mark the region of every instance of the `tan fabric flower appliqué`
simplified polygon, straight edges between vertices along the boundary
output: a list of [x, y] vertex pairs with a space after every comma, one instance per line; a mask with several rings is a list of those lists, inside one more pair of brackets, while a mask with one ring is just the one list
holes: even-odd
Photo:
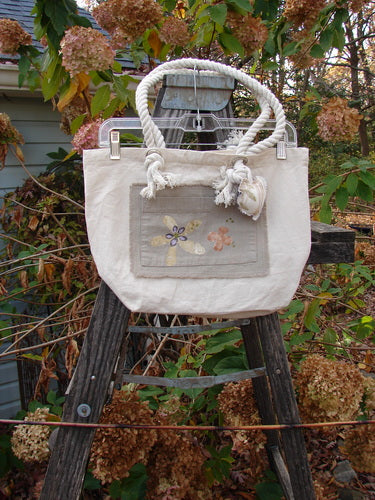
[[229, 230], [227, 227], [220, 226], [217, 232], [210, 232], [206, 238], [210, 241], [215, 242], [214, 249], [214, 250], [218, 251], [222, 251], [224, 245], [228, 246], [232, 244], [233, 241], [231, 237], [227, 235], [227, 234]]
[[169, 216], [163, 216], [163, 222], [168, 228], [169, 232], [155, 237], [151, 240], [151, 246], [159, 246], [168, 244], [168, 250], [166, 258], [166, 266], [175, 266], [177, 262], [177, 248], [178, 246], [190, 254], [201, 255], [205, 254], [206, 250], [201, 244], [188, 239], [188, 235], [190, 234], [202, 224], [202, 221], [198, 220], [192, 220], [185, 226], [179, 226], [173, 217]]

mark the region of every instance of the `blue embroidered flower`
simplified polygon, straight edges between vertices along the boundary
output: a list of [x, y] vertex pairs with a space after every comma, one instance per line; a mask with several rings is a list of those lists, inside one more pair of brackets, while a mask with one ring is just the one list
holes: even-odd
[[181, 227], [179, 228], [176, 224], [172, 229], [173, 233], [168, 233], [164, 236], [169, 240], [170, 240], [170, 246], [176, 246], [179, 239], [181, 241], [186, 241], [188, 238], [183, 234], [181, 234], [185, 232], [185, 227]]
[[177, 248], [179, 247], [184, 251], [191, 254], [199, 255], [203, 255], [206, 251], [204, 247], [201, 244], [190, 239], [187, 236], [197, 229], [203, 222], [195, 219], [190, 221], [185, 225], [180, 227], [172, 216], [167, 215], [163, 217], [163, 222], [167, 227], [169, 231], [153, 238], [150, 243], [153, 247], [168, 245], [168, 250], [165, 261], [167, 266], [175, 266], [177, 262]]

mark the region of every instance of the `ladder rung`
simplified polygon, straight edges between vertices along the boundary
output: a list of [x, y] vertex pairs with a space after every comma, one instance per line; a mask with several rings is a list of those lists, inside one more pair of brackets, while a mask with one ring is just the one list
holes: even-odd
[[127, 330], [131, 333], [146, 333], [144, 332], [160, 334], [180, 335], [200, 333], [202, 331], [208, 331], [221, 329], [247, 325], [251, 322], [248, 318], [243, 320], [237, 320], [215, 323], [207, 325], [189, 325], [185, 326], [165, 327], [146, 325], [148, 326], [129, 326]]
[[187, 377], [174, 379], [170, 378], [159, 377], [138, 375], [123, 375], [123, 382], [146, 385], [150, 385], [172, 387], [183, 389], [206, 388], [225, 383], [263, 376], [266, 374], [266, 367], [260, 367], [255, 369], [221, 375], [215, 376]]

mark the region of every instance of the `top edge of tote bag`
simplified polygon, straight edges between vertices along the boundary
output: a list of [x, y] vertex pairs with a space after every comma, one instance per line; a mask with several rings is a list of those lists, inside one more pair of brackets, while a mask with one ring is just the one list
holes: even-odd
[[[127, 307], [136, 312], [191, 315], [232, 318], [243, 318], [267, 314], [287, 306], [294, 295], [310, 251], [310, 218], [307, 181], [308, 167], [308, 149], [288, 146], [286, 159], [277, 159], [275, 145], [285, 137], [285, 117], [281, 104], [269, 90], [243, 72], [217, 62], [193, 59], [182, 59], [161, 64], [142, 80], [136, 92], [136, 104], [143, 130], [146, 148], [128, 147], [121, 148], [121, 160], [111, 160], [108, 148], [84, 151], [84, 169], [87, 229], [92, 253], [100, 276]], [[191, 73], [197, 70], [213, 74], [223, 74], [233, 77], [252, 91], [260, 106], [260, 114], [239, 142], [235, 150], [200, 151], [181, 149], [167, 149], [161, 132], [152, 120], [148, 110], [148, 93], [166, 74]], [[275, 128], [269, 137], [255, 144], [252, 140], [268, 119], [272, 111], [276, 120]]]

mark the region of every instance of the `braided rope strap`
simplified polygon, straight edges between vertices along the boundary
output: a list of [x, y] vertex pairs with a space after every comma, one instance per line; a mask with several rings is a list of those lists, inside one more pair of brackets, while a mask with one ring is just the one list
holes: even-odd
[[[237, 203], [238, 207], [242, 213], [252, 216], [255, 221], [260, 215], [266, 196], [266, 180], [260, 176], [253, 177], [250, 168], [245, 164], [244, 155], [256, 155], [265, 150], [272, 147], [284, 137], [286, 120], [281, 104], [273, 94], [255, 79], [236, 69], [213, 61], [188, 58], [167, 62], [157, 67], [144, 78], [139, 85], [136, 92], [136, 105], [144, 132], [145, 143], [148, 148], [152, 148], [152, 153], [147, 155], [146, 161], [148, 186], [141, 191], [141, 196], [149, 198], [154, 197], [157, 190], [174, 185], [173, 176], [167, 173], [162, 173], [164, 162], [160, 149], [165, 148], [165, 141], [160, 131], [151, 118], [148, 108], [148, 94], [151, 88], [159, 82], [167, 74], [184, 73], [193, 74], [198, 70], [203, 70], [206, 75], [213, 72], [226, 75], [236, 79], [246, 87], [252, 91], [262, 110], [260, 115], [241, 139], [236, 149], [236, 160], [231, 168], [221, 167], [221, 173], [222, 179], [214, 184], [216, 192], [215, 202], [227, 206]], [[272, 110], [276, 120], [276, 127], [270, 136], [255, 144], [252, 144], [254, 137], [262, 128], [270, 116]]]

